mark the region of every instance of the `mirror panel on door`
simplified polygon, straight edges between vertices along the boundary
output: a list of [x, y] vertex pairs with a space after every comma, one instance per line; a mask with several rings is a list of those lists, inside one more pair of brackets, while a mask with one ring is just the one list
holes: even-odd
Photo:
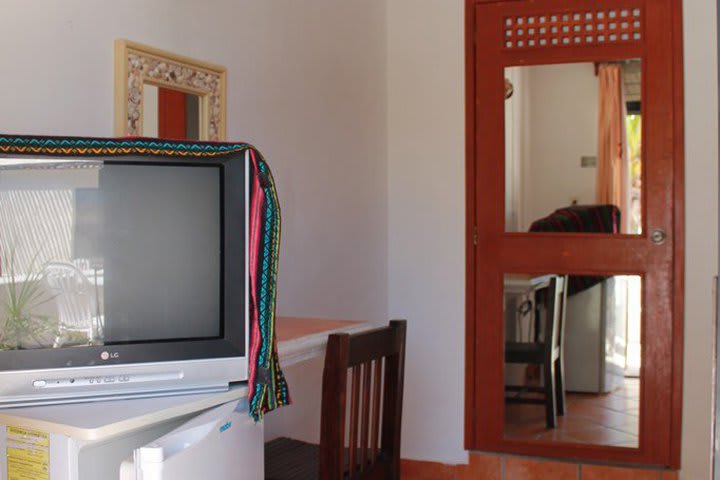
[[598, 63], [589, 62], [511, 67], [505, 67], [505, 231], [512, 232], [618, 233], [639, 234], [643, 231], [642, 197], [641, 60], [623, 60]]
[[621, 275], [596, 276], [549, 274], [506, 274], [504, 278], [505, 366], [505, 438], [511, 440], [589, 444], [631, 448], [639, 448], [641, 332], [642, 306], [641, 277]]

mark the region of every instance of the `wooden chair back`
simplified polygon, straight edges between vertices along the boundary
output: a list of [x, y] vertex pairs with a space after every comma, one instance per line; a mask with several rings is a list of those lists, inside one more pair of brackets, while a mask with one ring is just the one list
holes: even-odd
[[565, 320], [567, 289], [567, 276], [559, 276], [553, 278], [547, 291], [546, 310], [546, 327], [544, 335], [544, 340], [546, 353], [553, 361], [562, 350], [564, 340]]
[[319, 480], [399, 480], [401, 427], [405, 350], [406, 320], [394, 320], [386, 327], [353, 335], [345, 334], [334, 334], [329, 337], [324, 366], [320, 441]]

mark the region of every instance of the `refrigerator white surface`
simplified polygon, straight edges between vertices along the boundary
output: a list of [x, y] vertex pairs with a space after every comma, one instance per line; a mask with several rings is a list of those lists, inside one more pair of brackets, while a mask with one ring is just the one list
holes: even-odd
[[627, 332], [627, 277], [615, 275], [592, 287], [568, 298], [566, 314], [566, 321], [564, 347], [565, 351], [565, 389], [571, 392], [604, 393], [611, 391], [623, 384], [626, 366]]
[[120, 480], [190, 480], [210, 478], [214, 479], [261, 480], [264, 476], [263, 449], [263, 429], [261, 424], [256, 424], [248, 415], [247, 401], [243, 399], [238, 402], [231, 402], [212, 409], [201, 414], [169, 433], [134, 451], [133, 458], [122, 463], [120, 473]]
[[[4, 454], [0, 456], [0, 479], [17, 478], [32, 478], [36, 480], [110, 480], [119, 478], [121, 463], [137, 449], [187, 425], [196, 418], [219, 406], [229, 405], [234, 409], [238, 402], [247, 398], [247, 385], [234, 385], [228, 392], [65, 405], [4, 409], [0, 410], [0, 448]], [[32, 462], [27, 462], [28, 453], [32, 453]], [[262, 456], [257, 461], [262, 465]]]

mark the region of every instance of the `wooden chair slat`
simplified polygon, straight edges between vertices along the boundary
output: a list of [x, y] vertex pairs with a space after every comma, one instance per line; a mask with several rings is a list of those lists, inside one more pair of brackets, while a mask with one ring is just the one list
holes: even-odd
[[[401, 430], [402, 404], [404, 380], [405, 344], [406, 330], [404, 321], [395, 331], [400, 348], [398, 352], [385, 358], [385, 386], [383, 394], [383, 406], [381, 438], [381, 451], [391, 462], [391, 471], [399, 478], [399, 466]], [[390, 322], [392, 326], [396, 322]]]
[[352, 387], [351, 398], [350, 421], [350, 433], [349, 444], [348, 465], [347, 467], [350, 473], [350, 479], [354, 478], [354, 473], [356, 469], [356, 460], [358, 429], [359, 398], [360, 390], [361, 371], [359, 366], [351, 367], [352, 373]]
[[321, 421], [319, 470], [323, 472], [323, 478], [327, 480], [342, 480], [344, 473], [344, 457], [336, 453], [336, 442], [339, 437], [343, 446], [345, 437], [346, 399], [348, 376], [348, 366], [349, 336], [338, 336], [332, 342], [328, 342], [323, 373], [322, 402], [322, 416], [324, 421]]
[[377, 458], [379, 438], [380, 414], [380, 398], [382, 382], [383, 364], [383, 358], [379, 358], [374, 361], [374, 380], [373, 385], [372, 422], [371, 435], [370, 458], [370, 463], [374, 464]]
[[371, 362], [362, 363], [363, 378], [362, 395], [362, 404], [360, 452], [359, 451], [360, 471], [362, 472], [365, 470], [368, 458], [368, 445], [370, 421], [370, 405], [371, 383]]

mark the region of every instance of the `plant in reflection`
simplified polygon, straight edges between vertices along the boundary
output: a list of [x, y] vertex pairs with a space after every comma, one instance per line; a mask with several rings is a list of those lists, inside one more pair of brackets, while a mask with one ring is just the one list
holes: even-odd
[[16, 271], [15, 254], [11, 251], [9, 255], [0, 255], [0, 263], [5, 271], [3, 277], [2, 313], [0, 317], [0, 350], [6, 350], [26, 348], [36, 348], [52, 344], [53, 340], [59, 333], [60, 327], [57, 319], [45, 314], [40, 313], [40, 308], [53, 300], [54, 296], [48, 293], [44, 286], [44, 278], [43, 269], [37, 267], [37, 254], [32, 258], [26, 271], [19, 275]]
[[641, 233], [642, 224], [641, 221], [641, 207], [642, 151], [642, 123], [640, 115], [626, 115], [626, 121], [627, 143], [629, 163], [630, 189], [631, 198], [630, 213], [630, 233]]

